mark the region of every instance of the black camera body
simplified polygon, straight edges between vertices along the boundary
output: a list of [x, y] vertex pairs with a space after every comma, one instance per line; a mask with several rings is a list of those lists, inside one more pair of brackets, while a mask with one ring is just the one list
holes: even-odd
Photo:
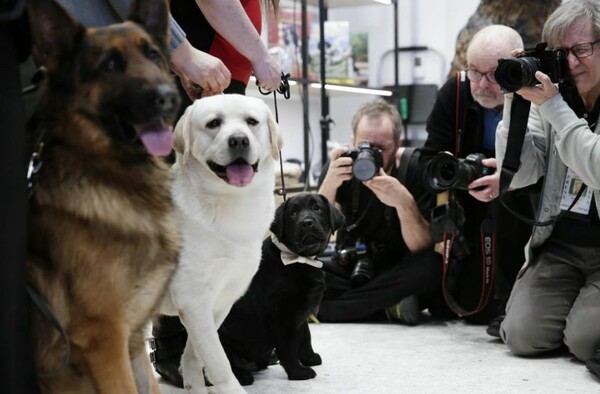
[[349, 157], [353, 159], [352, 168], [353, 177], [361, 181], [365, 181], [374, 177], [383, 165], [383, 158], [381, 150], [371, 146], [368, 141], [364, 141], [359, 144], [358, 149], [352, 149], [342, 154], [341, 157]]
[[465, 222], [465, 217], [464, 210], [458, 202], [455, 201], [434, 207], [431, 212], [430, 227], [430, 232], [435, 243], [443, 242], [444, 233], [454, 235], [455, 239], [452, 248], [452, 256], [458, 259], [462, 259], [470, 254], [470, 248], [462, 230]]
[[486, 157], [479, 153], [473, 153], [464, 158], [459, 159], [447, 152], [438, 152], [431, 161], [428, 168], [428, 178], [430, 186], [434, 189], [442, 191], [450, 189], [455, 189], [468, 190], [468, 185], [473, 181], [481, 177], [494, 174], [495, 168], [483, 166], [482, 161]]
[[504, 92], [515, 92], [523, 87], [534, 86], [540, 82], [535, 77], [536, 71], [540, 71], [548, 75], [553, 83], [562, 83], [569, 78], [569, 70], [567, 60], [568, 53], [564, 50], [560, 49], [556, 50], [546, 50], [547, 43], [538, 43], [534, 49], [529, 49], [515, 58], [498, 59], [498, 65], [494, 74], [495, 79]]
[[344, 248], [334, 253], [333, 258], [334, 261], [343, 266], [353, 266], [350, 278], [353, 287], [358, 287], [370, 281], [373, 277], [374, 272], [373, 261], [367, 250], [366, 245], [358, 241], [355, 246], [356, 247]]

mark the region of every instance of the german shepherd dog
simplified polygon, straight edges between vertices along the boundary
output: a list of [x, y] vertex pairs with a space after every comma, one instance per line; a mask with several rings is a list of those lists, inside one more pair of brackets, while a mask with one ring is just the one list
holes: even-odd
[[172, 144], [172, 123], [179, 107], [179, 96], [169, 73], [166, 48], [168, 37], [168, 7], [164, 0], [134, 1], [129, 20], [109, 27], [86, 29], [51, 0], [30, 0], [28, 4], [35, 52], [48, 70], [33, 121], [44, 145], [39, 151], [42, 166], [34, 177], [30, 209], [27, 265], [30, 284], [45, 300], [66, 334], [66, 340], [38, 310], [31, 310], [32, 337], [41, 390], [53, 393], [160, 393], [144, 344], [144, 329], [157, 309], [177, 264], [180, 240], [170, 193], [171, 182], [166, 161], [162, 157], [170, 152]]

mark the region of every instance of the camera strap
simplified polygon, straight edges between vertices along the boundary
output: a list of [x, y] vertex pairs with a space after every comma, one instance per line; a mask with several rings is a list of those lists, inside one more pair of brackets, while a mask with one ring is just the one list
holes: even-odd
[[500, 198], [507, 192], [513, 177], [521, 165], [520, 158], [522, 148], [525, 136], [531, 103], [530, 101], [526, 100], [518, 94], [514, 94], [513, 103], [511, 109], [511, 120], [510, 122], [505, 155], [500, 174], [499, 192]]
[[455, 131], [455, 151], [454, 153], [455, 157], [460, 157], [462, 144], [462, 138], [464, 130], [465, 116], [466, 116], [465, 105], [467, 89], [469, 89], [465, 71], [456, 71], [456, 86]]
[[485, 219], [481, 225], [481, 234], [482, 260], [481, 264], [482, 274], [481, 288], [480, 297], [476, 307], [471, 310], [466, 310], [458, 304], [451, 294], [452, 289], [449, 288], [449, 274], [451, 266], [461, 263], [458, 259], [452, 257], [451, 253], [458, 229], [452, 224], [446, 221], [443, 237], [443, 267], [442, 292], [447, 305], [456, 314], [460, 317], [470, 316], [483, 310], [489, 301], [492, 291], [494, 281], [495, 263], [495, 222], [491, 219]]

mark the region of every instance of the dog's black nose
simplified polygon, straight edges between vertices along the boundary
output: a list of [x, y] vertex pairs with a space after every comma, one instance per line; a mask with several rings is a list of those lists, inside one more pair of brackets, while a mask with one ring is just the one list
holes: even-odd
[[229, 148], [237, 150], [244, 150], [248, 148], [250, 144], [247, 136], [243, 134], [235, 134], [231, 136], [230, 135], [228, 142], [228, 144]]
[[155, 89], [153, 101], [154, 106], [156, 110], [163, 113], [167, 113], [173, 111], [177, 108], [179, 101], [179, 96], [177, 90], [169, 84], [161, 84]]
[[301, 226], [304, 228], [310, 228], [314, 226], [314, 220], [310, 219], [304, 219], [303, 221], [302, 219]]

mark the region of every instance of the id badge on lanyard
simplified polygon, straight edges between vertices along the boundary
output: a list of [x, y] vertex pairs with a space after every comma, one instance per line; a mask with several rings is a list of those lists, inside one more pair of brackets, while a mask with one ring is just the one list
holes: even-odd
[[[584, 183], [574, 171], [569, 168], [568, 169], [565, 179], [560, 206], [561, 210], [567, 210], [573, 202], [581, 188], [584, 187]], [[571, 208], [570, 212], [585, 215], [589, 214], [592, 199], [593, 195], [593, 191], [589, 188], [587, 188], [577, 201], [575, 205]]]

